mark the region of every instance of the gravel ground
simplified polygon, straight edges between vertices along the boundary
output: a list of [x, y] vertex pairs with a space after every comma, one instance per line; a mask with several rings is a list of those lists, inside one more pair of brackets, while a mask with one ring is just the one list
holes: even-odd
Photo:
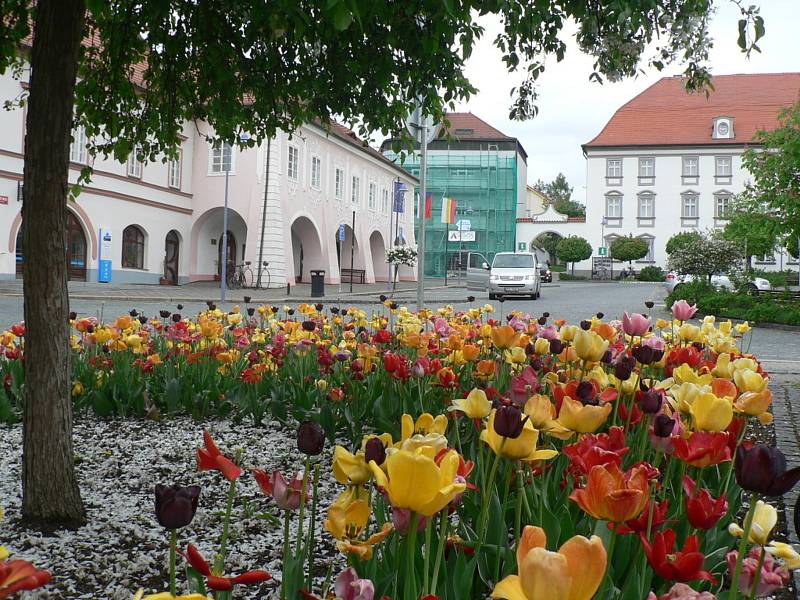
[[[128, 600], [139, 586], [154, 592], [168, 589], [167, 566], [167, 532], [155, 521], [153, 488], [157, 483], [203, 486], [198, 510], [193, 523], [179, 532], [179, 546], [194, 543], [207, 559], [213, 559], [221, 530], [228, 484], [218, 472], [197, 472], [195, 450], [202, 445], [202, 428], [208, 429], [222, 451], [229, 456], [241, 448], [245, 465], [269, 470], [280, 469], [286, 474], [302, 469], [303, 461], [293, 442], [294, 433], [270, 424], [262, 427], [228, 421], [196, 422], [187, 418], [172, 418], [163, 422], [80, 418], [75, 425], [75, 450], [81, 487], [87, 510], [88, 524], [78, 530], [43, 533], [25, 528], [20, 522], [21, 489], [20, 480], [22, 433], [20, 426], [0, 427], [0, 500], [7, 516], [0, 526], [0, 541], [18, 558], [24, 558], [53, 573], [55, 579], [45, 590], [23, 594], [23, 599], [95, 599], [101, 597], [113, 600]], [[271, 499], [265, 499], [252, 476], [246, 472], [239, 481], [239, 496], [232, 515], [227, 574], [237, 574], [247, 569], [263, 568], [279, 578], [282, 547], [282, 515]], [[317, 517], [318, 541], [328, 502], [340, 489], [330, 474], [331, 450], [328, 446], [320, 457], [320, 506]], [[237, 587], [236, 598], [273, 598], [278, 584], [272, 580], [258, 587]], [[317, 560], [322, 577], [337, 551], [328, 541], [318, 542]], [[275, 515], [280, 521], [262, 518], [265, 511]], [[179, 556], [179, 582], [182, 561]]]

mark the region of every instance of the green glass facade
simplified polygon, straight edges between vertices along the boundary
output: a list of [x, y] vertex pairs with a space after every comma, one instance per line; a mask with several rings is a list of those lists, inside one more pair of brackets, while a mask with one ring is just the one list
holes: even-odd
[[[426, 222], [425, 275], [432, 277], [444, 277], [446, 264], [449, 274], [454, 276], [466, 267], [467, 252], [480, 252], [491, 262], [495, 252], [514, 251], [516, 210], [518, 191], [517, 156], [506, 153], [482, 150], [428, 152], [427, 192], [433, 193], [432, 218]], [[458, 202], [456, 220], [469, 220], [476, 241], [448, 241], [447, 225], [441, 222], [442, 197], [452, 197]], [[406, 157], [403, 166], [413, 175], [419, 177], [419, 155], [415, 153]], [[415, 227], [419, 227], [418, 203], [415, 202]], [[395, 154], [386, 152], [387, 158], [396, 159]], [[450, 232], [456, 231], [456, 225], [449, 225]]]

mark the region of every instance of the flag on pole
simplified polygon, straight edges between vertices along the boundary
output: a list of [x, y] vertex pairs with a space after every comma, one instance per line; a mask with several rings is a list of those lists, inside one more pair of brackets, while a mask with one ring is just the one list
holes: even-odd
[[455, 220], [457, 201], [453, 198], [443, 197], [442, 201], [441, 220], [442, 223], [451, 224], [455, 222]]
[[424, 215], [425, 220], [428, 220], [432, 218], [432, 209], [433, 193], [430, 192], [426, 194], [425, 204]]

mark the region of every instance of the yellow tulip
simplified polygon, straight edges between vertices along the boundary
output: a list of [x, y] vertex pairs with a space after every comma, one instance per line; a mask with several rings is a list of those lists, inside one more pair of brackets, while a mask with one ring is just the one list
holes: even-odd
[[611, 403], [604, 403], [598, 406], [590, 405], [584, 405], [579, 401], [575, 400], [566, 395], [563, 400], [558, 419], [558, 423], [569, 430], [580, 433], [590, 433], [594, 432], [604, 424], [612, 410]]
[[414, 512], [430, 517], [439, 512], [451, 502], [455, 496], [466, 489], [466, 482], [455, 483], [460, 460], [459, 455], [454, 451], [447, 452], [438, 466], [434, 460], [436, 450], [429, 447], [421, 447], [413, 451], [401, 450], [390, 454], [386, 460], [386, 473], [372, 460], [370, 464], [377, 485], [385, 490], [393, 507], [406, 508]]
[[534, 344], [534, 350], [537, 355], [544, 355], [550, 353], [550, 343], [548, 339], [542, 338], [537, 338]]
[[700, 395], [710, 391], [710, 386], [706, 385], [701, 386], [690, 382], [686, 382], [669, 387], [669, 393], [675, 400], [677, 404], [678, 410], [688, 415], [691, 410], [691, 406]]
[[[776, 525], [778, 517], [776, 508], [758, 499], [748, 539], [750, 543], [761, 545], [767, 544], [769, 536]], [[744, 531], [737, 523], [731, 523], [728, 527], [729, 533], [736, 537], [743, 537]]]
[[521, 334], [508, 324], [503, 326], [495, 327], [491, 329], [491, 335], [492, 341], [496, 348], [501, 350], [511, 348], [517, 345]]
[[740, 323], [735, 325], [735, 329], [738, 333], [743, 335], [751, 330], [751, 328], [749, 324], [750, 323], [746, 321], [742, 323]]
[[665, 329], [669, 327], [670, 327], [670, 322], [664, 319], [660, 318], [659, 317], [656, 321], [656, 328], [659, 329]]
[[589, 539], [578, 535], [574, 536], [564, 543], [557, 552], [547, 551], [546, 546], [546, 533], [540, 527], [526, 526], [519, 541], [517, 552], [518, 575], [507, 576], [496, 585], [490, 597], [508, 600], [589, 600], [594, 596], [603, 580], [607, 564], [607, 553], [599, 536], [593, 536]]
[[718, 327], [719, 331], [725, 336], [729, 336], [732, 330], [732, 321], [728, 320], [720, 323]]
[[360, 485], [369, 481], [372, 475], [371, 471], [365, 460], [363, 450], [353, 454], [343, 447], [337, 445], [334, 450], [334, 456], [332, 470], [336, 480], [340, 483], [348, 485]]
[[717, 432], [725, 430], [733, 419], [733, 406], [731, 400], [727, 398], [719, 398], [710, 392], [706, 392], [699, 395], [690, 408], [690, 412], [694, 420], [694, 425], [695, 429], [704, 431]]
[[783, 560], [783, 567], [790, 570], [795, 570], [800, 568], [800, 554], [790, 544], [782, 543], [784, 542], [771, 541], [769, 545], [765, 547], [766, 552]]
[[608, 348], [609, 342], [593, 331], [585, 331], [579, 328], [575, 334], [573, 346], [578, 357], [585, 361], [596, 362], [600, 361]]
[[512, 365], [519, 365], [527, 362], [527, 357], [524, 348], [516, 346], [511, 349], [504, 352], [505, 362]]
[[463, 412], [469, 419], [481, 419], [485, 417], [491, 412], [492, 404], [488, 399], [484, 391], [475, 387], [466, 398], [453, 400], [452, 405], [448, 410], [457, 410]]
[[546, 395], [537, 394], [530, 397], [526, 403], [523, 410], [528, 417], [534, 428], [560, 439], [567, 439], [573, 435], [573, 432], [565, 428], [555, 420], [555, 407]]
[[327, 517], [323, 525], [325, 530], [329, 532], [336, 540], [349, 539], [354, 539], [361, 533], [369, 522], [370, 512], [369, 504], [364, 500], [357, 499], [350, 502], [347, 506], [335, 505], [331, 506], [328, 511]]
[[761, 422], [767, 425], [772, 423], [773, 419], [773, 414], [767, 411], [772, 402], [773, 397], [772, 393], [768, 388], [760, 392], [746, 392], [741, 394], [733, 403], [734, 409], [738, 412], [748, 415], [758, 417]]
[[746, 357], [741, 357], [736, 359], [733, 363], [733, 370], [743, 370], [758, 371], [758, 365], [754, 359]]
[[688, 364], [684, 363], [673, 370], [672, 376], [676, 383], [680, 384], [687, 382], [702, 385], [709, 385], [713, 379], [713, 375], [709, 373], [701, 375]]
[[687, 341], [698, 341], [701, 336], [701, 329], [698, 327], [689, 323], [683, 323], [678, 330], [678, 334], [681, 339]]
[[198, 593], [188, 594], [189, 595], [174, 596], [168, 592], [157, 593], [157, 594], [144, 595], [144, 591], [141, 589], [134, 595], [133, 600], [212, 600], [211, 598]]
[[714, 376], [730, 379], [732, 377], [733, 367], [730, 361], [731, 357], [729, 353], [719, 353], [715, 366], [711, 371]]
[[75, 397], [82, 395], [84, 392], [84, 387], [81, 381], [77, 380], [73, 383], [71, 395]]
[[753, 370], [745, 369], [739, 369], [734, 371], [733, 380], [740, 392], [760, 392], [766, 389], [769, 380]]
[[494, 428], [494, 422], [496, 410], [492, 410], [486, 427], [481, 433], [480, 439], [488, 444], [495, 453], [513, 460], [523, 460], [528, 461], [547, 460], [557, 455], [556, 450], [537, 450], [539, 432], [533, 425], [529, 419], [525, 420], [522, 432], [517, 438], [507, 438], [498, 434]]

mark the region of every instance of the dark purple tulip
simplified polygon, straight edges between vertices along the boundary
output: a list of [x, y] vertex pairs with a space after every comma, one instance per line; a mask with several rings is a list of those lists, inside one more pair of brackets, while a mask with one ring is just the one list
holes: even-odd
[[387, 300], [387, 296], [383, 294], [382, 293], [379, 297], [380, 302], [382, 303], [386, 301]]
[[520, 436], [524, 427], [524, 423], [521, 417], [521, 413], [520, 409], [513, 405], [509, 406], [505, 405], [497, 409], [494, 418], [493, 426], [496, 433], [501, 436], [514, 439]]
[[591, 322], [587, 320], [583, 320], [580, 322], [580, 326], [584, 331], [588, 331], [591, 327]]
[[253, 307], [248, 307], [246, 310], [248, 316], [252, 317], [255, 313], [255, 308]]
[[172, 316], [172, 321], [176, 323], [180, 322], [182, 320], [182, 316], [178, 313], [174, 313]]
[[141, 315], [138, 317], [140, 324], [142, 324], [143, 325], [147, 323], [148, 319], [145, 315]]
[[271, 306], [270, 310], [271, 310], [272, 313], [276, 313], [279, 312], [279, 307], [275, 306]]
[[176, 307], [178, 311], [183, 310], [183, 305], [181, 304], [177, 304]]
[[653, 421], [653, 432], [656, 437], [666, 438], [671, 436], [676, 423], [674, 419], [664, 414], [658, 414]]
[[617, 379], [624, 381], [629, 379], [636, 364], [636, 361], [634, 357], [626, 353], [623, 353], [619, 355], [615, 364], [614, 374]]
[[644, 365], [648, 365], [654, 362], [655, 353], [656, 351], [652, 348], [648, 346], [644, 345], [640, 345], [633, 348], [631, 352], [638, 362]]
[[473, 303], [475, 301], [475, 297], [473, 296], [468, 296], [467, 298], [467, 302], [469, 303]]
[[176, 485], [167, 486], [159, 484], [155, 486], [155, 512], [158, 523], [167, 529], [177, 529], [190, 524], [194, 517], [197, 509], [199, 496], [201, 491], [199, 486], [192, 486], [184, 487]]
[[602, 312], [599, 312], [595, 314], [598, 319], [603, 319], [604, 317], [604, 313]]
[[386, 456], [386, 450], [382, 441], [378, 437], [373, 437], [368, 440], [365, 445], [365, 459], [367, 463], [374, 460], [376, 464], [381, 465], [385, 462]]
[[295, 314], [295, 309], [291, 308], [287, 311], [287, 313], [290, 317], [291, 316]]
[[212, 300], [206, 300], [206, 304], [210, 310], [214, 303]]
[[337, 307], [332, 307], [331, 306], [330, 311], [332, 314], [338, 314], [340, 311], [341, 310]]
[[129, 315], [134, 318], [138, 316], [138, 311], [135, 309], [133, 309], [129, 311]]
[[654, 388], [644, 391], [637, 392], [637, 401], [642, 411], [648, 414], [657, 414], [661, 408], [663, 401], [663, 396], [661, 392]]
[[564, 347], [564, 343], [557, 339], [552, 339], [554, 340], [550, 340], [550, 353], [555, 354], [560, 354]]
[[325, 439], [325, 435], [321, 426], [317, 423], [310, 421], [305, 421], [298, 427], [297, 440], [297, 447], [303, 453], [310, 456], [319, 455], [323, 450]]
[[75, 311], [71, 311], [69, 314], [69, 320], [76, 320], [77, 318], [77, 314]]
[[748, 450], [741, 446], [737, 448], [735, 460], [735, 468], [736, 480], [743, 489], [767, 496], [780, 496], [789, 491], [800, 479], [800, 466], [787, 471], [786, 459], [783, 453], [776, 447], [771, 447], [761, 444], [756, 444]]
[[245, 304], [249, 304], [251, 301], [251, 297], [249, 296], [243, 296], [243, 299]]
[[317, 312], [321, 312], [323, 310], [324, 306], [322, 303], [316, 303], [315, 305], [315, 309]]
[[308, 332], [312, 332], [314, 331], [316, 327], [316, 323], [315, 322], [310, 320], [303, 321], [302, 328], [302, 329]]
[[645, 304], [646, 308], [651, 309], [654, 307], [654, 302], [652, 301], [645, 301]]
[[604, 364], [611, 364], [613, 356], [611, 350], [606, 350], [600, 362]]
[[396, 310], [398, 309], [398, 305], [397, 302], [391, 302], [389, 306], [390, 309], [392, 310]]
[[547, 318], [543, 316], [537, 320], [537, 322], [538, 324], [543, 326], [546, 324], [547, 320]]
[[543, 312], [542, 315], [544, 318], [548, 318], [550, 315], [550, 313], [548, 312]]
[[167, 310], [160, 310], [159, 313], [161, 317], [165, 319], [169, 317], [171, 313]]
[[595, 396], [595, 389], [593, 385], [590, 381], [581, 381], [576, 388], [576, 394], [581, 402], [585, 405], [598, 405], [599, 401]]

